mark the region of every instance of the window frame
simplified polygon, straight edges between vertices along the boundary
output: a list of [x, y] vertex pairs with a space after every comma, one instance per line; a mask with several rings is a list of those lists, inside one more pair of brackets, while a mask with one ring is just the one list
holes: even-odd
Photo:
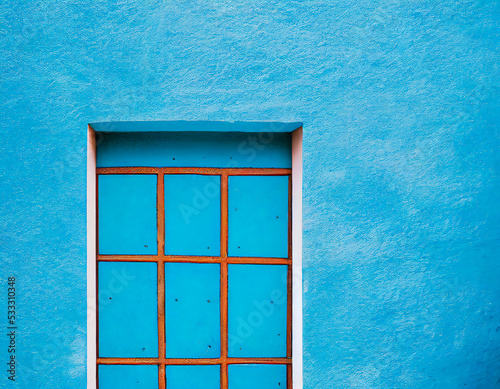
[[[226, 366], [226, 373], [221, 375], [221, 388], [227, 388], [227, 365], [233, 363], [242, 363], [240, 358], [227, 358], [227, 267], [227, 263], [245, 263], [240, 258], [227, 256], [227, 220], [228, 188], [227, 184], [229, 175], [253, 175], [264, 172], [268, 175], [289, 175], [289, 249], [287, 262], [289, 266], [288, 277], [288, 288], [287, 326], [292, 328], [287, 329], [287, 358], [272, 358], [280, 361], [264, 361], [265, 358], [259, 358], [261, 363], [282, 362], [293, 355], [292, 363], [287, 363], [287, 387], [302, 388], [302, 201], [302, 127], [292, 132], [292, 169], [257, 168], [259, 169], [235, 168], [218, 169], [214, 168], [143, 168], [139, 171], [135, 168], [96, 168], [96, 134], [89, 124], [88, 129], [87, 191], [87, 223], [88, 227], [87, 264], [88, 277], [87, 284], [88, 313], [87, 340], [87, 388], [97, 388], [97, 365], [99, 361], [97, 357], [97, 280], [96, 276], [97, 264], [97, 206], [96, 202], [97, 174], [121, 174], [132, 171], [136, 174], [158, 174], [158, 231], [159, 245], [156, 259], [169, 257], [164, 254], [164, 199], [159, 196], [163, 194], [164, 174], [216, 174], [221, 176], [221, 216], [221, 258], [226, 258], [221, 262], [221, 314], [226, 316], [220, 321], [226, 325], [220, 329], [226, 333], [221, 339], [221, 364], [221, 371]], [[165, 360], [165, 316], [161, 322], [161, 312], [165, 310], [164, 299], [158, 298], [159, 335], [161, 339], [163, 331], [163, 344], [160, 338], [159, 359]], [[163, 285], [163, 297], [165, 292], [164, 287], [164, 277], [161, 273], [160, 268], [164, 271], [163, 259], [162, 266], [158, 266], [158, 283]], [[164, 364], [159, 364], [160, 389], [165, 379]], [[278, 262], [283, 259], [261, 258], [262, 263]], [[255, 358], [244, 358], [249, 363], [255, 363]], [[178, 256], [170, 256], [173, 262], [178, 262]]]

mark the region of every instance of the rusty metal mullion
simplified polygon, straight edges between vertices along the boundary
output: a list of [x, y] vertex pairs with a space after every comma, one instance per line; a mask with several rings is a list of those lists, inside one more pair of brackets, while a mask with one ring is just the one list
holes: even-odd
[[161, 256], [164, 254], [165, 240], [165, 226], [164, 219], [165, 215], [164, 208], [164, 170], [163, 168], [158, 171], [157, 198], [157, 230], [158, 236], [157, 240], [158, 244], [157, 249], [158, 286], [157, 290], [158, 294], [158, 353], [160, 362], [158, 366], [159, 389], [166, 389], [165, 365], [164, 363], [166, 350], [165, 329], [165, 266]]
[[167, 365], [218, 365], [222, 362], [220, 358], [169, 358], [164, 360], [164, 364]]
[[95, 195], [96, 213], [96, 263], [95, 276], [96, 281], [95, 285], [96, 291], [96, 310], [95, 308], [96, 316], [96, 378], [96, 388], [99, 389], [99, 362], [98, 364], [99, 356], [99, 294], [99, 271], [98, 273], [99, 265], [99, 230], [99, 218], [98, 189], [98, 182], [99, 184], [98, 174], [96, 174], [95, 187], [96, 191]]
[[228, 257], [227, 262], [231, 264], [237, 264], [241, 263], [248, 264], [271, 264], [288, 265], [292, 261], [287, 258], [260, 257]]
[[291, 169], [285, 168], [228, 168], [223, 171], [228, 175], [238, 175], [242, 176], [247, 175], [257, 175], [255, 176], [270, 175], [276, 176], [291, 175]]
[[287, 368], [287, 389], [292, 389], [292, 367], [291, 363], [292, 357], [292, 299], [292, 280], [293, 276], [292, 269], [292, 264], [288, 265], [287, 280], [287, 358], [290, 359], [290, 364]]
[[272, 364], [289, 365], [292, 363], [290, 358], [282, 358], [278, 357], [274, 358], [262, 357], [263, 358], [255, 357], [246, 357], [241, 358], [227, 358], [227, 364]]
[[[110, 358], [107, 357], [103, 358], [98, 358], [98, 363], [102, 365], [181, 365], [216, 365], [221, 364], [221, 358], [168, 358], [164, 359], [158, 358]], [[280, 364], [287, 365], [291, 364], [291, 360], [289, 358], [275, 357], [276, 358], [268, 357], [241, 357], [229, 358], [226, 358], [226, 364]]]
[[212, 168], [192, 167], [164, 167], [164, 174], [187, 174], [210, 175], [221, 175], [224, 169], [218, 168]]
[[287, 370], [287, 389], [292, 389], [293, 387], [293, 368], [291, 363], [286, 366]]
[[165, 262], [188, 263], [219, 263], [223, 262], [221, 257], [207, 256], [173, 256], [169, 255], [167, 256], [163, 256], [162, 259]]
[[111, 262], [115, 261], [132, 262], [157, 262], [159, 258], [158, 258], [157, 254], [156, 256], [152, 256], [148, 255], [149, 256], [139, 255], [98, 255], [97, 259], [98, 259], [99, 262]]
[[291, 169], [287, 168], [223, 168], [225, 169], [217, 168], [185, 167], [165, 167], [161, 168], [155, 167], [102, 167], [96, 169], [98, 174], [158, 174], [161, 169], [164, 171], [164, 174], [191, 174], [214, 175], [220, 175], [224, 174], [231, 175], [291, 175]]
[[292, 260], [292, 177], [293, 176], [289, 175], [288, 180], [288, 259]]
[[227, 369], [228, 347], [228, 264], [227, 260], [228, 248], [228, 175], [224, 169], [221, 176], [221, 256], [222, 260], [221, 264], [220, 289], [221, 331], [221, 389], [228, 389], [228, 374]]
[[98, 364], [103, 365], [159, 365], [163, 361], [158, 358], [105, 358], [98, 358]]
[[158, 174], [161, 168], [153, 167], [105, 167], [101, 168], [96, 169], [98, 175], [124, 174]]
[[292, 284], [292, 276], [293, 278], [292, 270], [292, 266], [288, 264], [287, 277], [287, 358], [292, 358]]
[[[132, 255], [98, 255], [98, 262], [111, 262], [115, 261], [134, 262], [156, 262], [159, 260], [164, 262], [187, 263], [220, 263], [223, 261], [223, 257], [210, 256], [176, 256], [166, 255], [154, 256]], [[228, 264], [236, 263], [235, 264], [241, 263], [252, 264], [276, 264], [287, 265], [291, 263], [291, 260], [287, 258], [261, 257], [227, 257], [226, 260]]]
[[[292, 254], [292, 181], [292, 177], [290, 173], [288, 180], [288, 257], [290, 261], [287, 274], [287, 358], [292, 359], [292, 317], [293, 313], [292, 306], [293, 303], [292, 298], [293, 293], [292, 287], [293, 277]], [[287, 366], [287, 389], [292, 389], [292, 364]]]

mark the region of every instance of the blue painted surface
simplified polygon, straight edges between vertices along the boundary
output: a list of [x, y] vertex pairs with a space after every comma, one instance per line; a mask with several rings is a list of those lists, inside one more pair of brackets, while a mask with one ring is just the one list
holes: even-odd
[[145, 366], [137, 365], [101, 365], [99, 368], [99, 389], [154, 389], [158, 388], [158, 367], [154, 365]]
[[287, 265], [250, 265], [228, 264], [228, 357], [286, 357], [287, 289]]
[[[306, 389], [355, 388], [478, 389], [498, 387], [500, 364], [500, 280], [499, 126], [500, 122], [498, 1], [467, 0], [299, 1], [110, 1], [5, 1], [1, 11], [0, 68], [2, 90], [0, 132], [0, 286], [11, 273], [18, 276], [19, 372], [17, 383], [8, 383], [5, 372], [0, 375], [1, 388], [59, 389], [86, 388], [86, 132], [88, 122], [155, 120], [271, 120], [304, 122], [304, 381]], [[0, 336], [0, 350], [7, 350], [7, 336]], [[0, 313], [0, 328], [6, 328], [4, 312]], [[0, 293], [0, 307], [6, 307], [5, 293]]]
[[186, 366], [170, 365], [165, 367], [166, 379], [166, 389], [220, 389], [220, 365], [200, 366]]
[[[160, 133], [156, 132], [136, 133], [106, 133], [98, 134], [98, 150], [97, 167], [129, 166], [194, 167], [234, 168], [255, 167], [291, 168], [291, 134], [274, 132], [274, 126], [262, 127], [263, 132], [248, 134], [233, 132], [224, 133], [200, 132], [168, 132]], [[149, 153], [143, 153], [144, 148], [148, 149]], [[223, 129], [215, 126], [219, 131]]]
[[165, 254], [174, 255], [220, 256], [220, 214], [220, 176], [188, 175], [169, 175], [164, 175], [165, 189]]
[[99, 254], [119, 254], [138, 255], [157, 254], [157, 223], [156, 219], [157, 185], [157, 175], [99, 175], [98, 180], [98, 202], [99, 212], [98, 216]]
[[166, 346], [166, 357], [171, 358], [220, 358], [220, 264], [165, 263], [165, 294]]
[[229, 365], [228, 369], [229, 389], [253, 389], [257, 388], [262, 389], [279, 389], [286, 388], [286, 365]]
[[288, 176], [229, 176], [228, 181], [228, 256], [265, 257], [288, 257]]
[[158, 357], [157, 294], [157, 263], [117, 262], [99, 262], [98, 267], [98, 282], [99, 314], [98, 318], [99, 334], [99, 357]]

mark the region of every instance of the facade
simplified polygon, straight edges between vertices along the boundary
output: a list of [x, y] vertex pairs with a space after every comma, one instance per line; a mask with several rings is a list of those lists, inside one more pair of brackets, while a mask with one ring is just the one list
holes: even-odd
[[[498, 6], [497, 1], [365, 1], [252, 2], [108, 1], [3, 2], [1, 17], [2, 87], [0, 233], [1, 324], [0, 359], [4, 365], [0, 388], [58, 389], [90, 387], [89, 325], [93, 313], [88, 300], [88, 234], [92, 218], [88, 216], [88, 124], [103, 124], [97, 131], [190, 131], [212, 125], [224, 134], [245, 123], [238, 131], [260, 133], [262, 123], [295, 123], [303, 127], [302, 154], [302, 368], [293, 388], [495, 388], [500, 386], [500, 286], [499, 125]], [[9, 324], [10, 301], [15, 301], [15, 322]]]

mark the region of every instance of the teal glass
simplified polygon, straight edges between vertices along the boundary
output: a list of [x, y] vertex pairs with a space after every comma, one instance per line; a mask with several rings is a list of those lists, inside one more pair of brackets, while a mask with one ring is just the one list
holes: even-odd
[[228, 264], [228, 356], [233, 357], [286, 357], [287, 322], [287, 265], [268, 265]]
[[287, 374], [287, 369], [286, 365], [274, 365], [254, 364], [250, 365], [228, 365], [228, 389], [284, 389], [288, 386], [286, 380]]
[[99, 262], [98, 267], [98, 287], [99, 309], [98, 313], [99, 329], [99, 357], [121, 357], [125, 358], [158, 357], [157, 287], [157, 264], [148, 262]]
[[176, 365], [167, 365], [165, 369], [166, 381], [166, 389], [220, 389], [220, 365], [207, 365], [203, 366], [199, 365], [188, 366]]
[[165, 263], [165, 312], [166, 354], [167, 358], [220, 358], [220, 264], [180, 263]]
[[98, 368], [98, 375], [99, 389], [158, 389], [158, 367], [155, 365], [100, 365]]
[[98, 239], [99, 253], [103, 255], [157, 255], [157, 249], [157, 175], [99, 175], [98, 180]]
[[191, 174], [171, 175], [164, 175], [165, 191], [164, 199], [165, 205], [165, 254], [172, 255], [220, 256], [220, 241], [221, 217], [220, 176], [195, 175]]
[[229, 176], [228, 181], [228, 255], [240, 257], [275, 257], [288, 258], [288, 176]]

